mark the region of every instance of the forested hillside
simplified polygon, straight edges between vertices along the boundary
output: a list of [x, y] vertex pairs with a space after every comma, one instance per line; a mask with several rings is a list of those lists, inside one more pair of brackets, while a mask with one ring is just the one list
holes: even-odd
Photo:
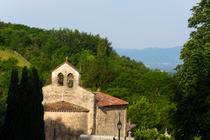
[[11, 58], [15, 58], [17, 61], [17, 66], [23, 67], [24, 66], [30, 66], [30, 63], [23, 57], [15, 51], [10, 50], [6, 49], [2, 50], [0, 50], [0, 56], [1, 60], [7, 60]]
[[[172, 127], [169, 120], [170, 116], [170, 110], [176, 108], [172, 102], [172, 98], [176, 90], [175, 83], [173, 76], [158, 70], [151, 70], [144, 65], [143, 63], [132, 60], [127, 57], [120, 57], [113, 49], [110, 42], [106, 38], [102, 38], [98, 35], [94, 35], [81, 32], [77, 30], [64, 29], [54, 30], [56, 29], [49, 30], [27, 27], [28, 26], [0, 22], [0, 50], [12, 50], [17, 52], [30, 62], [31, 66], [35, 66], [39, 71], [45, 84], [49, 84], [51, 70], [60, 64], [64, 62], [66, 57], [68, 57], [69, 62], [78, 68], [81, 74], [81, 85], [86, 88], [90, 89], [94, 91], [99, 90], [129, 101], [129, 106], [128, 115], [131, 122], [136, 124], [137, 126], [134, 131], [137, 136], [150, 137], [159, 137], [159, 133], [163, 133], [167, 127], [172, 134]], [[5, 104], [5, 98], [7, 95], [8, 85], [11, 67], [17, 67], [17, 60], [13, 58], [5, 60], [1, 59], [0, 64], [0, 86], [2, 93], [0, 99], [0, 113], [1, 123], [3, 120]]]

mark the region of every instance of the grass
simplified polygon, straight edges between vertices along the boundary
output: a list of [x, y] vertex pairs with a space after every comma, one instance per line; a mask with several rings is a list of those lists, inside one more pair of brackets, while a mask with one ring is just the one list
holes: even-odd
[[8, 60], [9, 58], [13, 58], [17, 59], [18, 63], [17, 62], [17, 66], [23, 67], [26, 66], [30, 66], [30, 63], [22, 56], [18, 53], [14, 51], [8, 49], [2, 50], [0, 48], [0, 59], [3, 60]]

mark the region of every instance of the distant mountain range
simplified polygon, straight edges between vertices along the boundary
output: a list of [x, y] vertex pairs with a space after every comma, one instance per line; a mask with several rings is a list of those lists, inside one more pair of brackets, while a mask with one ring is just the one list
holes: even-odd
[[180, 59], [180, 52], [182, 47], [178, 46], [180, 47], [166, 48], [154, 48], [136, 49], [115, 49], [119, 55], [120, 54], [122, 56], [126, 56], [130, 57], [130, 58], [138, 61], [142, 61], [146, 66], [150, 68], [163, 70], [169, 72], [175, 72], [175, 70], [174, 70], [177, 65], [182, 63], [182, 61]]

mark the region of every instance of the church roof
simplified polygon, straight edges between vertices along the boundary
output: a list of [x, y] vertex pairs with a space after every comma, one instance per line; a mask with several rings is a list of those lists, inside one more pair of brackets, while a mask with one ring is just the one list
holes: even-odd
[[117, 106], [123, 106], [128, 104], [128, 102], [123, 100], [109, 95], [101, 92], [96, 92], [96, 94], [97, 106], [102, 107]]
[[75, 105], [71, 103], [64, 101], [58, 101], [60, 102], [50, 103], [44, 104], [44, 111], [53, 112], [89, 112], [89, 110], [80, 106]]
[[65, 62], [57, 66], [57, 67], [50, 71], [52, 72], [59, 68], [60, 67], [65, 64], [67, 64], [71, 67], [76, 71], [79, 72], [79, 70], [77, 68], [67, 61], [65, 61]]

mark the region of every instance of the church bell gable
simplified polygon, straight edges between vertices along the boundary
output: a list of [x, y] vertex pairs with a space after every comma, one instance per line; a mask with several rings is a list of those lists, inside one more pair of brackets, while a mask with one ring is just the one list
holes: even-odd
[[67, 62], [65, 62], [52, 71], [52, 85], [57, 86], [63, 86], [69, 88], [77, 88], [79, 85], [80, 75], [79, 73], [74, 66], [73, 66], [69, 63]]

